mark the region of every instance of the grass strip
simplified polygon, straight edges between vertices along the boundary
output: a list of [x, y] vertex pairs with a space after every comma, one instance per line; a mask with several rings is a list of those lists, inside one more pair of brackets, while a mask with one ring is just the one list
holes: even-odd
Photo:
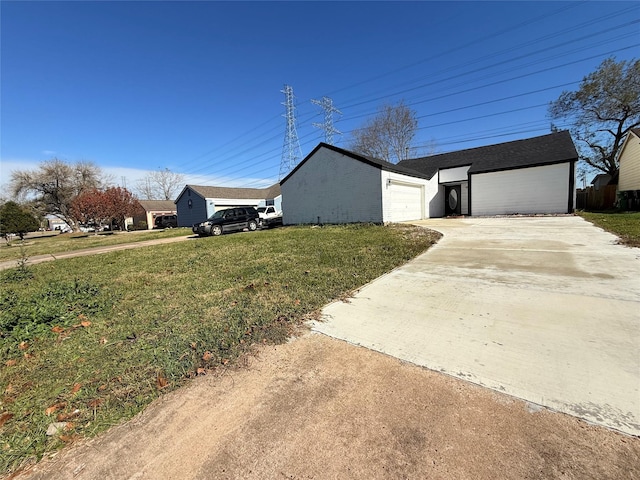
[[640, 212], [579, 212], [578, 214], [586, 220], [603, 229], [618, 236], [621, 244], [634, 247], [640, 247]]
[[21, 258], [20, 243], [24, 244], [26, 256], [31, 257], [38, 255], [53, 254], [89, 248], [140, 242], [142, 241], [188, 235], [192, 234], [191, 228], [179, 228], [175, 229], [125, 232], [111, 232], [107, 235], [101, 233], [75, 233], [51, 235], [50, 232], [32, 233], [22, 243], [18, 238], [8, 244], [6, 242], [0, 243], [0, 261], [17, 260]]

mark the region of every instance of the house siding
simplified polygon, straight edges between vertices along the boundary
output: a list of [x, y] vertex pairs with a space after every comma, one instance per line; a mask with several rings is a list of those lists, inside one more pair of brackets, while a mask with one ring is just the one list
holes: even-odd
[[381, 223], [383, 219], [382, 208], [381, 169], [353, 159], [332, 150], [321, 148], [312, 156], [307, 159], [287, 181], [281, 184], [283, 219], [283, 224], [314, 224], [318, 222], [340, 224], [344, 223], [367, 222]]
[[619, 179], [618, 187], [619, 191], [627, 191], [640, 190], [640, 138], [629, 132], [630, 136], [625, 145], [619, 160]]
[[570, 162], [551, 165], [476, 174], [471, 174], [471, 214], [475, 216], [509, 214], [568, 213], [568, 203], [571, 171]]
[[[438, 184], [435, 176], [432, 180], [421, 179], [400, 174], [394, 172], [382, 171], [381, 176], [382, 206], [383, 204], [383, 222], [391, 222], [417, 220], [431, 217], [430, 202], [438, 191]], [[407, 195], [414, 196], [418, 204], [415, 208], [403, 206], [402, 197]], [[415, 193], [411, 194], [411, 189], [415, 189]]]
[[[190, 227], [194, 224], [204, 221], [209, 215], [207, 212], [207, 201], [198, 194], [187, 188], [180, 197], [176, 200], [176, 207], [179, 227]], [[190, 199], [192, 203], [190, 207], [188, 203]]]

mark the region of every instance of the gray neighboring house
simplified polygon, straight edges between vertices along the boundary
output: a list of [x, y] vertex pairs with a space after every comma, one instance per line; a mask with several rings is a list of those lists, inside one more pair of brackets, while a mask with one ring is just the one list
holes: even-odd
[[274, 205], [278, 210], [282, 210], [282, 199], [280, 185], [276, 184], [262, 189], [248, 188], [238, 188], [207, 186], [186, 185], [175, 201], [178, 218], [178, 226], [188, 227], [205, 220], [217, 211], [226, 208], [251, 206], [253, 207]]
[[575, 207], [575, 165], [578, 155], [569, 132], [563, 131], [542, 136], [403, 161], [395, 165], [322, 143], [317, 146], [281, 183], [283, 200], [283, 223], [288, 224], [309, 223], [396, 222], [454, 215], [551, 214], [572, 213]]

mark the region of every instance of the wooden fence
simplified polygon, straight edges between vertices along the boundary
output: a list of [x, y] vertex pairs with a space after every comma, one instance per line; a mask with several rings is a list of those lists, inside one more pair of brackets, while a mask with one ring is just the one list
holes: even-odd
[[597, 190], [591, 186], [584, 189], [578, 189], [576, 196], [576, 208], [582, 210], [607, 210], [615, 208], [616, 204], [616, 185], [608, 185], [606, 186], [602, 186]]

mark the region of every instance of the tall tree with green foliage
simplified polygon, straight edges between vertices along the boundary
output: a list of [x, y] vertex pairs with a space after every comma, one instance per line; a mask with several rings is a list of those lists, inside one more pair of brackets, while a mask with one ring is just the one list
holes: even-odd
[[53, 159], [41, 162], [35, 170], [20, 170], [12, 172], [10, 187], [15, 198], [31, 198], [46, 214], [50, 214], [64, 221], [75, 231], [79, 231], [78, 220], [71, 211], [71, 204], [76, 197], [85, 190], [100, 187], [104, 181], [104, 175], [98, 166], [90, 162], [84, 162], [68, 163], [58, 159]]
[[6, 239], [10, 233], [19, 235], [20, 239], [23, 240], [26, 233], [36, 231], [40, 227], [40, 223], [28, 209], [23, 208], [15, 202], [9, 201], [0, 207], [0, 235]]
[[416, 112], [407, 106], [402, 101], [396, 105], [385, 105], [380, 108], [376, 116], [368, 120], [363, 127], [353, 131], [350, 145], [350, 149], [358, 153], [394, 163], [407, 159], [418, 124]]
[[596, 70], [584, 78], [576, 91], [565, 91], [549, 107], [549, 114], [552, 120], [565, 120], [571, 125], [570, 129], [581, 159], [592, 168], [614, 176], [619, 168], [617, 156], [629, 131], [640, 126], [640, 60], [633, 60], [616, 62], [614, 58], [608, 58], [602, 62]]

